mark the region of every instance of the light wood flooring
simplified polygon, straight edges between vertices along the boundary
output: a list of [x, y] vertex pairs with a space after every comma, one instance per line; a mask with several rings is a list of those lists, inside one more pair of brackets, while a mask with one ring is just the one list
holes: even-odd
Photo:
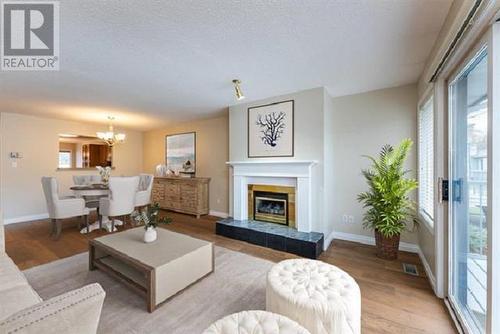
[[[321, 255], [320, 260], [338, 266], [354, 277], [360, 286], [362, 297], [362, 333], [434, 333], [439, 334], [456, 333], [451, 319], [442, 300], [434, 296], [419, 258], [416, 254], [401, 252], [398, 261], [386, 261], [376, 257], [374, 247], [345, 241], [334, 241], [327, 250]], [[87, 251], [89, 239], [107, 234], [103, 231], [94, 231], [88, 235], [78, 233], [75, 220], [64, 220], [62, 236], [57, 242], [49, 239], [49, 220], [41, 220], [36, 222], [13, 224], [5, 227], [7, 253], [22, 270]], [[216, 245], [276, 262], [296, 256], [216, 235], [215, 228], [216, 217], [205, 216], [200, 219], [170, 212], [166, 214], [173, 218], [173, 223], [165, 227], [171, 230], [214, 242]], [[417, 264], [420, 273], [418, 277], [407, 275], [402, 270], [402, 262]]]

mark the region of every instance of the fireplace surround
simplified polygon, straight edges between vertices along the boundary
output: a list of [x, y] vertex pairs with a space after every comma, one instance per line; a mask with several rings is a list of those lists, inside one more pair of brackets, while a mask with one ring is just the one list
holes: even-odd
[[[324, 237], [320, 219], [313, 219], [322, 211], [314, 197], [322, 189], [318, 188], [317, 171], [312, 169], [318, 162], [311, 160], [265, 160], [232, 161], [227, 163], [231, 168], [231, 198], [230, 217], [216, 222], [216, 234], [250, 243], [315, 259], [319, 256], [324, 246]], [[282, 216], [277, 221], [269, 222], [261, 221], [269, 216], [254, 217], [254, 189], [263, 201], [274, 201], [287, 199], [286, 214], [280, 210], [280, 206], [262, 206], [261, 215], [275, 212], [279, 215], [288, 215], [288, 225], [282, 224]]]
[[230, 208], [230, 215], [236, 220], [245, 220], [252, 219], [254, 215], [249, 215], [248, 185], [258, 185], [292, 187], [295, 189], [295, 210], [287, 210], [295, 215], [294, 219], [295, 229], [301, 232], [321, 231], [321, 226], [316, 223], [320, 220], [313, 220], [313, 211], [318, 212], [320, 208], [316, 207], [316, 202], [313, 202], [313, 192], [317, 192], [316, 187], [317, 181], [313, 173], [312, 167], [318, 162], [307, 160], [250, 160], [248, 161], [233, 161], [226, 163], [232, 167], [232, 180], [231, 189], [232, 205]]

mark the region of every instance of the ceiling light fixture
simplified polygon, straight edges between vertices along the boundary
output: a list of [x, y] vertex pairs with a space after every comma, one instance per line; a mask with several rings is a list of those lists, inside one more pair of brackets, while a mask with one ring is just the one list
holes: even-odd
[[237, 79], [233, 79], [235, 80], [232, 80], [233, 84], [234, 84], [235, 92], [237, 99], [237, 100], [241, 100], [245, 98], [245, 97], [242, 92], [240, 87], [241, 81]]
[[97, 137], [105, 142], [112, 148], [115, 144], [124, 142], [125, 140], [126, 135], [122, 133], [114, 133], [114, 129], [112, 123], [115, 118], [111, 116], [108, 116], [109, 124], [108, 131], [106, 132], [97, 132]]

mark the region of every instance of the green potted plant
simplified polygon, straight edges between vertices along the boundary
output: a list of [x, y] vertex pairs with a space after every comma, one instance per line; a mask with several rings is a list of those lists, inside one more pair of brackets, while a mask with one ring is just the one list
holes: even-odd
[[366, 156], [372, 163], [372, 167], [361, 172], [368, 182], [369, 190], [358, 195], [358, 200], [368, 210], [364, 213], [363, 224], [365, 228], [374, 229], [378, 256], [385, 259], [396, 259], [398, 255], [400, 236], [410, 223], [416, 224], [415, 213], [415, 203], [409, 197], [409, 193], [418, 187], [417, 180], [405, 177], [410, 171], [404, 169], [404, 163], [413, 144], [412, 140], [404, 139], [396, 149], [389, 145], [383, 146], [378, 158]]
[[161, 224], [168, 224], [172, 222], [171, 218], [167, 217], [159, 217], [160, 207], [158, 203], [154, 203], [154, 204], [141, 211], [136, 211], [132, 214], [132, 218], [134, 219], [137, 224], [144, 224], [145, 231], [144, 238], [144, 242], [149, 243], [155, 241], [157, 238], [157, 233], [156, 228]]

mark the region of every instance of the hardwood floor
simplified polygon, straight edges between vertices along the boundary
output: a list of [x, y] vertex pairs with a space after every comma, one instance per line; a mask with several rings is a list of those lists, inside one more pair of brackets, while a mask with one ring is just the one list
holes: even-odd
[[[345, 241], [334, 241], [327, 251], [321, 255], [320, 260], [333, 264], [343, 269], [355, 278], [361, 288], [362, 300], [362, 333], [456, 333], [443, 301], [434, 296], [417, 254], [402, 252], [398, 261], [388, 261], [377, 258], [373, 247]], [[61, 237], [57, 242], [49, 239], [49, 220], [36, 221], [36, 222], [13, 224], [5, 227], [7, 253], [21, 269], [25, 269], [84, 252], [88, 250], [88, 240], [108, 233], [102, 231], [94, 231], [89, 236], [78, 233], [75, 220], [65, 220]], [[216, 245], [276, 262], [296, 256], [216, 235], [215, 228], [216, 217], [205, 216], [198, 220], [193, 217], [168, 212], [167, 215], [173, 218], [173, 223], [165, 228], [214, 242]], [[418, 277], [407, 275], [402, 270], [402, 262], [416, 264], [420, 273]]]

